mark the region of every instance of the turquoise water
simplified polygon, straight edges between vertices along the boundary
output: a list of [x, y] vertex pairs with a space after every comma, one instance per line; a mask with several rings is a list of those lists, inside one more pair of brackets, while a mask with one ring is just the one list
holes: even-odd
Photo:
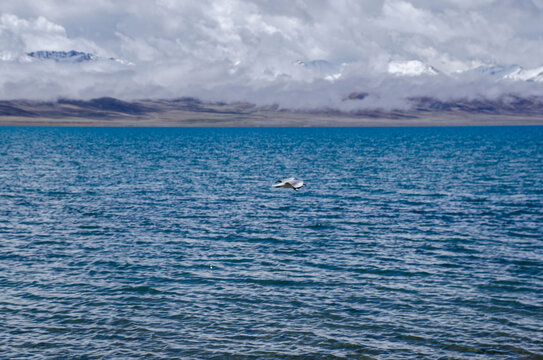
[[[114, 129], [92, 128], [6, 128], [0, 129], [0, 358], [165, 358], [308, 359], [349, 358], [408, 359], [415, 358], [510, 359], [543, 357], [543, 127], [343, 129]], [[270, 187], [277, 179], [291, 176], [303, 179], [307, 185], [299, 191]]]

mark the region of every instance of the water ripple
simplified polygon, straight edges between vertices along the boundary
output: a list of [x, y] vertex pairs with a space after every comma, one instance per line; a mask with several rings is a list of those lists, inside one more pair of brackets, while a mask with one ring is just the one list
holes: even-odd
[[[0, 128], [0, 353], [2, 358], [102, 358], [302, 359], [358, 358], [362, 359], [463, 358], [484, 359], [539, 358], [543, 353], [543, 128], [379, 129], [114, 129]], [[298, 192], [270, 188], [277, 177], [300, 176], [308, 185]]]

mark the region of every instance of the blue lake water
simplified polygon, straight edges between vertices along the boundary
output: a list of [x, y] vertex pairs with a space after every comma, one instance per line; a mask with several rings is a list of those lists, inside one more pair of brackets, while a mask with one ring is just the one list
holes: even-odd
[[[536, 358], [543, 355], [543, 127], [299, 129], [170, 129], [28, 128], [0, 127], [0, 358], [91, 358], [313, 359], [324, 358], [397, 359], [426, 358], [501, 359]], [[277, 179], [291, 176], [303, 179], [307, 185], [298, 191], [270, 187]]]

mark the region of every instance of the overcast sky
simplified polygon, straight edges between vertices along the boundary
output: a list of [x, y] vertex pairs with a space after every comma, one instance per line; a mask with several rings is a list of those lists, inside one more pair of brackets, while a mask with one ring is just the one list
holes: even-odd
[[[2, 0], [0, 4], [0, 97], [4, 99], [113, 96], [123, 98], [163, 98], [195, 96], [208, 100], [244, 100], [265, 103], [278, 102], [287, 106], [326, 106], [337, 103], [352, 91], [369, 92], [376, 95], [368, 101], [396, 106], [397, 100], [408, 96], [430, 94], [442, 97], [475, 96], [495, 97], [504, 92], [543, 94], [543, 82], [503, 81], [480, 76], [472, 70], [482, 66], [502, 66], [519, 65], [526, 69], [543, 68], [543, 0], [259, 0], [146, 0]], [[81, 51], [98, 55], [100, 60], [81, 64], [70, 64], [31, 60], [25, 54], [38, 50]]]

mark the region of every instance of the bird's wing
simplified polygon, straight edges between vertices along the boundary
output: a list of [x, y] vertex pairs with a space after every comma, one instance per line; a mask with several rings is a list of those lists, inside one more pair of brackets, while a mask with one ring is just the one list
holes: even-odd
[[271, 185], [274, 187], [285, 187], [290, 188], [297, 189], [303, 186], [303, 181], [299, 180], [295, 180], [292, 176], [291, 178], [285, 179], [278, 181], [278, 183]]

